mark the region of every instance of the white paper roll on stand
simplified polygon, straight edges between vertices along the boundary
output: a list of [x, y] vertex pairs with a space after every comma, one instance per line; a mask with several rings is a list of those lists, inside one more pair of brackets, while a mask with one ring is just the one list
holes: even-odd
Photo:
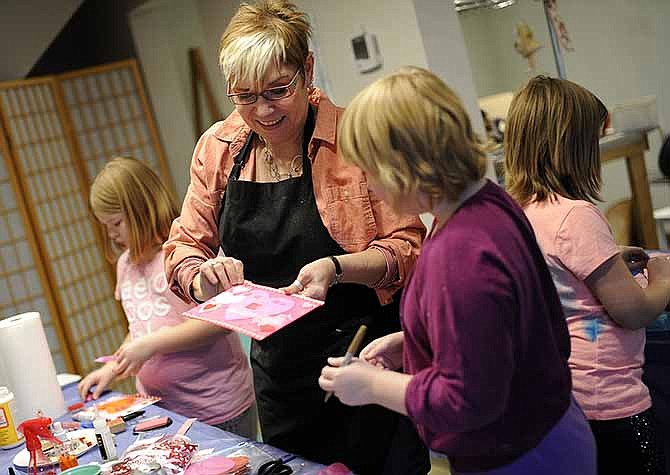
[[17, 408], [17, 415], [16, 419], [20, 422], [26, 419], [35, 417], [37, 410], [42, 410], [45, 415], [54, 419], [67, 413], [62, 391], [57, 380], [55, 368], [39, 313], [35, 312], [29, 312], [0, 320], [0, 361], [2, 361], [2, 371], [0, 371], [0, 385], [9, 387], [14, 394]]

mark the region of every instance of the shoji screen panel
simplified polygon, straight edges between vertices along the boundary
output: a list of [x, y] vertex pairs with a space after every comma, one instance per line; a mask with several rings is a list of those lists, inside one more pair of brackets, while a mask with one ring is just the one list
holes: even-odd
[[22, 190], [44, 261], [44, 265], [59, 305], [64, 333], [74, 357], [75, 369], [82, 374], [91, 370], [95, 356], [112, 353], [125, 337], [127, 325], [120, 306], [113, 296], [114, 279], [113, 271], [104, 259], [99, 229], [87, 209], [88, 184], [86, 175], [77, 157], [60, 91], [53, 77], [10, 84], [0, 84], [0, 104], [10, 141], [10, 152], [14, 157]]
[[75, 370], [72, 357], [66, 342], [60, 321], [56, 301], [49, 286], [36, 243], [29, 217], [23, 201], [15, 169], [4, 134], [0, 126], [0, 319], [24, 312], [36, 311], [40, 313], [47, 338], [57, 371], [62, 372]]
[[134, 59], [59, 75], [57, 78], [62, 88], [66, 107], [71, 117], [75, 139], [89, 179], [91, 181], [110, 158], [120, 155], [129, 156], [142, 160], [161, 176], [169, 189], [174, 188], [142, 84], [141, 77]]

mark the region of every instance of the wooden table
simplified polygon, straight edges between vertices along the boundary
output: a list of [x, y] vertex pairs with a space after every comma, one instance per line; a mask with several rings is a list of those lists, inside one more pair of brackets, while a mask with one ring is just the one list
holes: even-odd
[[640, 245], [646, 249], [659, 249], [659, 244], [653, 212], [650, 190], [645, 163], [644, 152], [649, 149], [646, 133], [642, 131], [632, 131], [612, 134], [600, 139], [601, 163], [625, 158], [632, 195], [633, 222], [635, 233]]

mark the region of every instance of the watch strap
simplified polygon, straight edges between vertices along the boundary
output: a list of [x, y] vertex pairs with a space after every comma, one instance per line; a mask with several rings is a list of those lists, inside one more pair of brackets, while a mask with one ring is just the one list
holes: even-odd
[[331, 261], [333, 262], [335, 269], [335, 276], [333, 280], [330, 285], [331, 287], [341, 282], [343, 274], [341, 266], [339, 260], [334, 256], [328, 256]]

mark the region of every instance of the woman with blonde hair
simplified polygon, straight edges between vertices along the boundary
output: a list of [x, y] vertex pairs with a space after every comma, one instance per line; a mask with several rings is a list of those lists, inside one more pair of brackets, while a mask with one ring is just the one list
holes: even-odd
[[114, 380], [136, 375], [137, 392], [162, 397], [159, 406], [246, 437], [256, 438], [256, 415], [250, 367], [237, 336], [213, 324], [184, 318], [181, 314], [190, 308], [169, 290], [163, 266], [162, 244], [167, 237], [172, 221], [177, 215], [177, 208], [173, 198], [160, 179], [146, 164], [132, 158], [118, 157], [109, 161], [95, 179], [90, 192], [90, 207], [107, 234], [106, 247], [109, 262], [116, 262], [117, 278], [115, 297], [120, 300], [129, 324], [128, 336], [115, 354], [116, 360], [87, 375], [78, 386], [82, 400], [94, 385], [94, 400]]
[[[558, 290], [570, 334], [572, 351], [569, 359], [575, 396], [590, 422], [598, 449], [598, 471], [602, 474], [618, 473], [657, 474], [665, 473], [664, 456], [658, 443], [649, 391], [641, 379], [644, 360], [645, 327], [657, 319], [670, 300], [670, 258], [650, 258], [635, 248], [619, 249], [605, 217], [596, 206], [601, 186], [599, 139], [607, 119], [607, 109], [595, 95], [577, 84], [564, 80], [539, 76], [530, 80], [514, 98], [509, 111], [505, 136], [505, 173], [509, 192], [523, 208], [532, 225]], [[641, 266], [647, 268], [649, 284], [642, 289], [632, 276], [630, 267], [636, 270]]]
[[[592, 434], [581, 410], [570, 395], [571, 385], [567, 360], [570, 350], [568, 333], [554, 285], [531, 228], [517, 204], [497, 185], [484, 178], [485, 158], [460, 99], [434, 74], [419, 68], [405, 68], [373, 83], [356, 96], [344, 114], [338, 145], [343, 158], [367, 172], [372, 190], [390, 202], [399, 213], [433, 213], [435, 220], [403, 296], [402, 311], [403, 331], [372, 341], [352, 364], [340, 368], [341, 358], [330, 358], [319, 379], [320, 385], [350, 405], [378, 404], [408, 416], [437, 457], [448, 457], [456, 473], [572, 475], [595, 475], [595, 451]], [[405, 374], [395, 371], [404, 366]]]
[[[395, 213], [369, 189], [366, 175], [357, 167], [344, 163], [336, 153], [338, 123], [342, 112], [319, 89], [312, 87], [314, 59], [308, 48], [310, 26], [306, 15], [289, 2], [275, 0], [241, 5], [221, 38], [220, 64], [235, 111], [204, 133], [196, 146], [191, 166], [191, 183], [179, 218], [174, 222], [166, 248], [166, 270], [172, 289], [185, 300], [202, 302], [245, 279], [325, 301], [325, 305], [264, 340], [252, 342], [251, 359], [263, 439], [270, 444], [321, 463], [343, 462], [356, 473], [427, 473], [428, 455], [408, 421], [406, 439], [396, 433], [396, 426], [407, 421], [380, 407], [349, 408], [333, 398], [326, 402], [316, 380], [327, 354], [344, 354], [358, 327], [365, 323], [371, 339], [399, 329], [399, 318], [394, 298], [414, 266], [425, 231], [417, 216]], [[226, 257], [216, 257], [220, 248]]]

